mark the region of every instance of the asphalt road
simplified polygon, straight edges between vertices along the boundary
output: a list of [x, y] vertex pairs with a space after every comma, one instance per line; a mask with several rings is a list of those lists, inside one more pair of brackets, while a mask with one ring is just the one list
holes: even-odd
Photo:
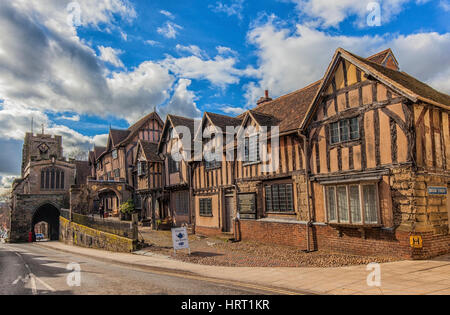
[[[44, 295], [48, 294], [65, 295], [89, 295], [93, 294], [104, 295], [118, 294], [133, 295], [249, 295], [276, 294], [275, 292], [213, 282], [206, 280], [199, 280], [183, 276], [183, 274], [173, 275], [116, 264], [91, 258], [67, 253], [41, 247], [35, 244], [0, 244], [0, 295]], [[75, 272], [78, 265], [80, 269], [80, 273]], [[78, 278], [80, 286], [76, 286]]]

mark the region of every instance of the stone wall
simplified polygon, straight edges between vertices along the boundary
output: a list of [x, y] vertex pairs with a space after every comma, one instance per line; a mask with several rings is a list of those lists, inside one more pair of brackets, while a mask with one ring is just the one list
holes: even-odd
[[13, 208], [11, 211], [11, 221], [10, 242], [28, 242], [29, 233], [32, 229], [32, 220], [35, 212], [41, 205], [50, 204], [59, 209], [68, 205], [68, 196], [65, 192], [61, 194], [47, 194], [49, 195], [37, 194], [30, 195], [20, 194], [14, 195], [13, 202]]
[[60, 241], [70, 245], [104, 250], [116, 252], [131, 252], [135, 250], [136, 246], [136, 242], [131, 239], [93, 229], [67, 220], [61, 217], [60, 220]]

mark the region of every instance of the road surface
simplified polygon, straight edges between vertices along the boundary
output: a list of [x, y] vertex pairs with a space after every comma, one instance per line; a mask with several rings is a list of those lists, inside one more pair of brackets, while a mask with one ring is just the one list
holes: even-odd
[[[186, 295], [250, 295], [277, 294], [277, 292], [258, 288], [250, 288], [236, 284], [222, 283], [174, 272], [159, 272], [97, 260], [93, 258], [58, 251], [42, 247], [37, 244], [0, 244], [0, 295], [13, 295], [17, 294], [26, 295], [88, 295], [93, 294], [106, 295], [115, 294], [138, 295], [171, 295], [175, 294]], [[77, 274], [77, 265], [81, 271]], [[76, 286], [79, 279], [80, 286]]]

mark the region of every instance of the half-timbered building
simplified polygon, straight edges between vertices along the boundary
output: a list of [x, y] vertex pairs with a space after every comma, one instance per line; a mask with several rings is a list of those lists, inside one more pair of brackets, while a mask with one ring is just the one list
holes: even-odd
[[195, 229], [196, 233], [208, 235], [215, 235], [223, 233], [234, 233], [234, 219], [236, 216], [235, 163], [233, 159], [226, 159], [226, 149], [228, 145], [234, 146], [234, 136], [232, 143], [227, 143], [227, 127], [239, 127], [243, 119], [206, 112], [203, 117], [200, 128], [196, 132], [195, 141], [199, 142], [202, 148], [201, 152], [212, 151], [221, 144], [224, 150], [217, 152], [218, 158], [205, 158], [204, 154], [200, 157], [195, 156], [195, 161], [191, 163], [193, 178], [192, 182], [195, 210]]
[[159, 116], [156, 112], [152, 112], [141, 119], [126, 130], [122, 130], [110, 129], [106, 148], [96, 148], [88, 155], [95, 160], [95, 163], [91, 162], [91, 168], [95, 168], [95, 177], [88, 179], [88, 186], [94, 189], [98, 192], [98, 200], [96, 200], [95, 205], [102, 204], [105, 210], [111, 213], [115, 216], [119, 215], [119, 209], [121, 204], [132, 198], [137, 209], [141, 210], [141, 203], [139, 195], [135, 194], [135, 189], [138, 179], [135, 161], [137, 146], [139, 140], [155, 143], [159, 142], [162, 129], [163, 123]]
[[[229, 163], [193, 162], [196, 232], [204, 234], [228, 232], [229, 217], [226, 195], [233, 196], [233, 206], [238, 212], [236, 224], [230, 223], [239, 238], [286, 245], [293, 245], [310, 251], [325, 248], [360, 254], [382, 254], [418, 258], [433, 256], [449, 252], [449, 204], [446, 191], [450, 181], [449, 119], [450, 97], [436, 90], [399, 70], [398, 62], [390, 48], [368, 58], [363, 58], [338, 48], [322, 80], [272, 101], [266, 94], [253, 109], [236, 118], [219, 115], [221, 123], [233, 125], [238, 119], [244, 136], [244, 157]], [[257, 140], [265, 127], [269, 132], [274, 125], [279, 128], [278, 144], [270, 136], [266, 144]], [[278, 151], [279, 163], [271, 163], [274, 168], [265, 169], [265, 154], [273, 156], [275, 147]], [[201, 128], [214, 125], [213, 114], [206, 113]], [[232, 181], [225, 181], [229, 173]]]
[[[195, 121], [192, 119], [168, 114], [163, 128], [161, 140], [158, 145], [158, 153], [163, 159], [163, 192], [159, 199], [159, 218], [162, 220], [171, 220], [175, 226], [180, 226], [184, 224], [190, 225], [193, 221], [191, 217], [191, 180], [192, 178], [189, 163], [191, 160], [193, 148], [193, 140]], [[190, 133], [185, 135], [183, 132]], [[176, 153], [177, 157], [172, 156]], [[183, 139], [187, 140], [186, 144]]]
[[157, 154], [158, 144], [143, 140], [139, 140], [137, 150], [135, 163], [137, 170], [137, 182], [136, 193], [139, 194], [142, 202], [142, 209], [141, 214], [142, 222], [152, 224], [161, 219], [159, 201], [162, 196], [163, 182], [163, 161], [159, 155]]

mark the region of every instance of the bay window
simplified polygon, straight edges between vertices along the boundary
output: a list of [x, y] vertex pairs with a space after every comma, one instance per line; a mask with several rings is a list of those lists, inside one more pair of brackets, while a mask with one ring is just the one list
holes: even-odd
[[362, 183], [360, 184], [353, 184], [326, 186], [324, 188], [327, 219], [328, 223], [336, 223], [360, 225], [369, 225], [380, 224], [379, 211], [378, 194], [377, 183]]

